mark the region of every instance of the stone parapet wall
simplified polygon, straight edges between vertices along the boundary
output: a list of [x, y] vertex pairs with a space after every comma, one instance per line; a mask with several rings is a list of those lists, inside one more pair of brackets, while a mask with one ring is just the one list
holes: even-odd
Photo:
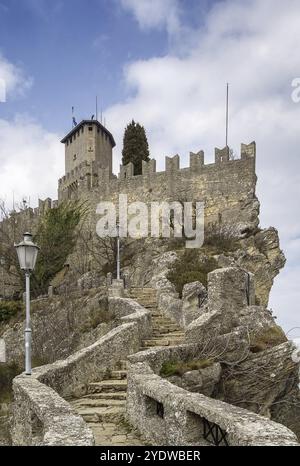
[[[107, 372], [114, 368], [115, 364], [129, 355], [138, 351], [141, 343], [141, 334], [140, 329], [143, 325], [145, 334], [151, 330], [151, 319], [146, 315], [150, 312], [141, 307], [137, 309], [136, 304], [133, 300], [127, 300], [122, 324], [109, 332], [93, 344], [77, 352], [63, 360], [59, 360], [54, 363], [33, 369], [31, 377], [22, 374], [14, 379], [13, 384], [14, 397], [12, 439], [14, 445], [93, 445], [93, 436], [81, 417], [76, 415], [67, 402], [61, 397], [80, 396], [86, 393], [88, 383], [102, 380]], [[109, 305], [114, 306], [112, 297]]]
[[[156, 365], [156, 370], [168, 353], [164, 349], [158, 348], [129, 358], [131, 363], [128, 374], [127, 414], [130, 423], [135, 427], [148, 439], [153, 443], [159, 445], [209, 445], [206, 438], [204, 425], [220, 429], [229, 445], [247, 446], [262, 445], [299, 445], [294, 433], [285, 427], [268, 419], [246, 410], [218, 400], [196, 393], [190, 392], [173, 384], [158, 375], [150, 368]], [[192, 349], [189, 345], [184, 345], [181, 350], [183, 353]], [[180, 347], [176, 347], [176, 353], [180, 352]]]
[[156, 172], [155, 160], [143, 163], [143, 174], [134, 176], [132, 163], [121, 167], [119, 177], [111, 176], [107, 170], [95, 164], [82, 164], [59, 181], [59, 201], [66, 199], [77, 199], [86, 200], [91, 208], [91, 221], [93, 222], [97, 204], [101, 201], [111, 201], [117, 205], [119, 194], [127, 194], [128, 202], [141, 201], [148, 203], [154, 201], [203, 201], [205, 205], [205, 220], [206, 224], [218, 222], [234, 224], [239, 231], [252, 230], [258, 226], [258, 220], [259, 204], [255, 195], [256, 180], [255, 167], [256, 153], [255, 142], [248, 145], [242, 145], [241, 158], [233, 160], [223, 154], [224, 150], [216, 149], [215, 154], [215, 163], [204, 164], [203, 152], [190, 153], [190, 167], [180, 168], [180, 159], [178, 155], [171, 157], [166, 157], [166, 171]]
[[12, 436], [13, 445], [62, 445], [70, 446], [74, 445], [89, 446], [94, 445], [94, 441], [93, 434], [84, 421], [82, 417], [76, 414], [68, 403], [57, 394], [53, 389], [42, 383], [34, 376], [22, 375], [14, 379], [13, 387], [15, 400], [13, 408], [13, 423], [11, 432]]

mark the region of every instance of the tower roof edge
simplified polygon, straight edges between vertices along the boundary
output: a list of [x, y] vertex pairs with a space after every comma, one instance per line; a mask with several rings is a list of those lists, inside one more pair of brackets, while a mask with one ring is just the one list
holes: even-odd
[[97, 127], [101, 129], [104, 133], [106, 133], [109, 138], [113, 148], [116, 144], [112, 134], [111, 134], [109, 130], [102, 125], [99, 121], [95, 120], [83, 120], [78, 124], [60, 141], [61, 143], [65, 143], [69, 137], [70, 137], [75, 133], [83, 126], [87, 124], [96, 124]]

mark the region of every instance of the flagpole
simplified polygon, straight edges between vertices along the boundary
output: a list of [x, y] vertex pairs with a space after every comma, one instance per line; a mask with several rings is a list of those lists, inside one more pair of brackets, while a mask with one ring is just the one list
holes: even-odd
[[226, 147], [228, 147], [228, 101], [229, 87], [229, 83], [227, 83], [226, 90]]

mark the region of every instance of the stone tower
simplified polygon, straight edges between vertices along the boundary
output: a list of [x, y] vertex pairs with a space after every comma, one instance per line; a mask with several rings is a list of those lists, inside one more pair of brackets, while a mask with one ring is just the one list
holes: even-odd
[[98, 172], [105, 172], [107, 177], [111, 179], [112, 173], [112, 150], [115, 145], [114, 139], [112, 135], [101, 123], [96, 120], [83, 120], [78, 124], [60, 141], [65, 145], [65, 175], [59, 180], [58, 193], [58, 201], [78, 198], [80, 191], [89, 190], [98, 183]]
[[65, 175], [69, 173], [81, 164], [87, 162], [87, 163], [96, 162], [99, 167], [104, 168], [108, 168], [111, 173], [112, 169], [112, 150], [115, 145], [114, 139], [111, 133], [100, 123], [96, 120], [82, 120], [79, 124], [72, 129], [61, 141], [65, 146]]

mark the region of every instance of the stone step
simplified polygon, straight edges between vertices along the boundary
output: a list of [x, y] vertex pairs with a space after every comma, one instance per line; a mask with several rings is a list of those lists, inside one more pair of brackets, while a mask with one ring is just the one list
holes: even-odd
[[104, 380], [99, 382], [95, 382], [88, 384], [88, 393], [98, 393], [102, 391], [126, 391], [127, 389], [127, 380], [110, 379], [108, 380]]
[[126, 360], [121, 360], [116, 364], [115, 368], [116, 370], [120, 370], [123, 371], [121, 370], [127, 371], [128, 365], [128, 361]]
[[126, 400], [113, 399], [109, 398], [102, 398], [102, 399], [92, 397], [88, 398], [89, 397], [85, 397], [70, 402], [70, 403], [76, 411], [80, 408], [89, 407], [107, 407], [111, 406], [112, 407], [114, 406], [125, 407], [126, 403]]
[[152, 325], [152, 330], [155, 331], [165, 331], [163, 330], [170, 331], [183, 331], [183, 329], [178, 326], [174, 325]]
[[126, 400], [127, 396], [127, 392], [126, 391], [122, 391], [108, 392], [102, 391], [104, 392], [96, 393], [91, 393], [82, 397], [83, 399], [87, 398], [88, 399], [102, 399], [109, 400], [107, 399], [114, 400]]
[[142, 291], [140, 290], [147, 291], [155, 291], [156, 293], [156, 289], [152, 287], [148, 286], [143, 286], [145, 287], [139, 286], [132, 286], [131, 289], [133, 291]]
[[166, 322], [162, 323], [154, 322], [152, 320], [152, 327], [153, 329], [162, 328], [166, 328], [169, 330], [173, 329], [175, 333], [176, 330], [182, 330], [182, 329], [179, 325], [172, 322]]
[[129, 294], [130, 298], [134, 299], [143, 300], [148, 300], [152, 302], [156, 302], [157, 300], [157, 294], [155, 293], [131, 293]]
[[147, 339], [149, 340], [144, 340], [142, 343], [142, 347], [146, 347], [161, 346], [169, 346], [169, 340], [167, 339]]
[[152, 314], [152, 318], [153, 320], [158, 322], [161, 323], [174, 324], [178, 325], [178, 324], [175, 320], [165, 316], [161, 314], [157, 315], [153, 315], [153, 312]]
[[181, 330], [183, 329], [179, 329], [173, 330], [175, 329], [169, 329], [165, 327], [161, 327], [163, 328], [158, 328], [152, 329], [152, 333], [160, 333], [158, 334], [166, 333], [183, 334], [185, 333]]
[[115, 370], [111, 371], [111, 378], [114, 379], [118, 379], [118, 380], [122, 379], [126, 379], [127, 375], [127, 370]]
[[153, 310], [154, 313], [155, 311], [156, 307], [157, 309], [157, 305], [156, 301], [150, 302], [148, 300], [144, 300], [137, 298], [132, 298], [133, 300], [138, 302], [139, 304], [148, 309]]
[[180, 338], [184, 339], [185, 335], [184, 333], [180, 332], [176, 333], [178, 332], [155, 332], [157, 333], [152, 333], [152, 337], [157, 338], [169, 338], [167, 339], [174, 338]]
[[174, 346], [183, 343], [184, 340], [181, 338], [164, 338], [162, 339], [158, 339], [146, 340], [142, 342], [142, 347], [146, 348], [158, 346]]
[[96, 423], [105, 422], [110, 422], [119, 423], [123, 421], [125, 416], [125, 411], [124, 407], [115, 406], [111, 407], [83, 407], [76, 408], [76, 412], [81, 415], [86, 422]]
[[182, 336], [186, 335], [183, 333], [185, 332], [170, 330], [164, 329], [160, 329], [158, 330], [154, 330], [152, 333], [152, 335], [156, 337], [156, 336], [163, 335], [167, 335], [169, 336], [171, 334]]
[[114, 424], [116, 423], [88, 423], [89, 427], [92, 429], [95, 440], [96, 446], [140, 446], [145, 444], [141, 438], [134, 432], [130, 430], [129, 426]]

